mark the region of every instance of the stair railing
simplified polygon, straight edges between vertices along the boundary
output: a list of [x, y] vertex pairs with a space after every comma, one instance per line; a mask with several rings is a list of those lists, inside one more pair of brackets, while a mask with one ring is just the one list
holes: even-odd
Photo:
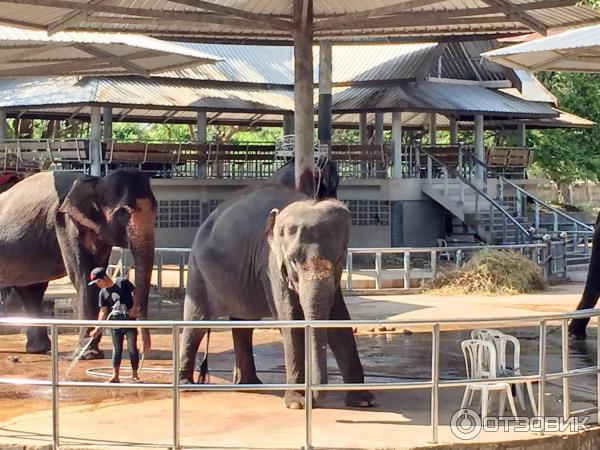
[[[520, 186], [497, 172], [479, 159], [472, 153], [459, 148], [459, 158], [465, 165], [465, 169], [471, 172], [475, 166], [482, 167], [486, 174], [484, 181], [484, 190], [487, 190], [487, 185], [488, 177], [490, 176], [498, 180], [498, 203], [504, 206], [504, 186], [508, 185], [515, 189], [516, 195], [516, 210], [518, 217], [522, 217], [523, 211], [523, 199], [530, 199], [534, 205], [534, 227], [536, 230], [540, 228], [540, 212], [542, 208], [546, 209], [552, 213], [553, 219], [552, 229], [553, 233], [558, 235], [560, 231], [570, 231], [573, 236], [573, 244], [575, 249], [580, 233], [585, 240], [589, 234], [594, 231], [594, 228], [576, 219], [543, 201], [532, 194]], [[559, 216], [567, 220], [572, 225], [572, 230], [560, 230], [559, 221]]]
[[460, 203], [464, 205], [465, 191], [465, 187], [471, 188], [475, 194], [475, 209], [476, 215], [479, 215], [479, 197], [483, 198], [489, 204], [490, 218], [490, 232], [493, 232], [494, 220], [494, 214], [496, 210], [502, 214], [504, 222], [504, 240], [507, 241], [507, 235], [508, 223], [511, 222], [515, 226], [517, 243], [523, 243], [527, 240], [532, 241], [532, 234], [521, 225], [501, 204], [496, 201], [486, 192], [468, 179], [462, 172], [464, 160], [459, 152], [459, 162], [458, 167], [450, 167], [428, 151], [421, 146], [420, 152], [426, 155], [427, 161], [427, 182], [431, 184], [433, 181], [433, 163], [435, 162], [442, 170], [443, 190], [444, 196], [448, 196], [449, 190], [449, 177], [458, 179], [459, 183], [459, 193]]

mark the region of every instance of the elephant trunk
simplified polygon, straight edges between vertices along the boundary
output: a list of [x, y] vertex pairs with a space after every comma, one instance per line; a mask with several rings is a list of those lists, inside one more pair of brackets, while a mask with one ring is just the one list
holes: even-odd
[[[299, 294], [301, 306], [306, 320], [329, 320], [334, 299], [335, 287], [332, 265], [327, 259], [315, 258], [302, 265], [299, 272]], [[312, 329], [311, 338], [312, 344], [311, 348], [312, 352], [312, 383], [327, 384], [327, 329]], [[305, 373], [308, 373], [308, 368], [305, 368]]]

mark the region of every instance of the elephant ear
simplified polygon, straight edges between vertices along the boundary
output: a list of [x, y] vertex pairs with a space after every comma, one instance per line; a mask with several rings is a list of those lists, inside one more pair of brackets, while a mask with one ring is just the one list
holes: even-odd
[[275, 208], [270, 211], [270, 212], [266, 222], [265, 229], [265, 234], [269, 242], [271, 242], [273, 238], [273, 232], [276, 220], [276, 218], [279, 212], [279, 209]]
[[78, 178], [73, 184], [71, 188], [65, 197], [59, 209], [59, 212], [66, 214], [82, 226], [90, 229], [99, 234], [102, 221], [102, 213], [97, 203], [97, 195], [95, 189], [99, 179], [92, 177], [88, 178]]

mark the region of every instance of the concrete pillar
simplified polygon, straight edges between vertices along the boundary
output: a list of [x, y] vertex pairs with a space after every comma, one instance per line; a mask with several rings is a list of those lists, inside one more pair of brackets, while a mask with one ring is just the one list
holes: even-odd
[[382, 145], [384, 142], [384, 113], [380, 112], [376, 112], [378, 113], [375, 113], [375, 144], [378, 145]]
[[360, 144], [367, 144], [368, 142], [367, 116], [366, 113], [362, 112], [364, 113], [359, 113], [359, 140]]
[[103, 107], [102, 112], [103, 129], [102, 136], [105, 143], [112, 141], [113, 119], [113, 112], [112, 107]]
[[[484, 122], [482, 114], [476, 114], [475, 117], [474, 139], [475, 147], [475, 156], [481, 161], [485, 162], [484, 134]], [[477, 164], [476, 177], [483, 180], [483, 168]]]
[[91, 162], [90, 171], [91, 175], [96, 176], [101, 176], [101, 171], [102, 156], [101, 153], [101, 136], [102, 132], [101, 111], [100, 107], [94, 107], [91, 107], [90, 124], [90, 158]]
[[283, 135], [285, 136], [294, 134], [294, 118], [293, 114], [284, 114], [283, 117]]
[[206, 111], [198, 111], [196, 119], [197, 129], [197, 139], [199, 144], [207, 144], [207, 128], [208, 124], [207, 119], [207, 115]]
[[458, 122], [455, 116], [450, 116], [449, 120], [450, 142], [453, 146], [458, 144]]
[[402, 179], [402, 133], [401, 116], [401, 112], [392, 112], [392, 134], [393, 156], [393, 161], [394, 161], [392, 177], [396, 179]]
[[0, 109], [0, 140], [3, 140], [7, 138], [7, 116], [6, 111]]
[[295, 173], [296, 189], [309, 195], [314, 195], [314, 136], [313, 73], [313, 57], [312, 53], [313, 37], [313, 0], [293, 0], [294, 38], [294, 106], [295, 110], [294, 117], [295, 139]]
[[523, 123], [519, 123], [517, 127], [517, 145], [520, 147], [526, 147], [526, 125]]
[[429, 141], [430, 145], [435, 145], [437, 142], [437, 118], [436, 113], [430, 113], [429, 116]]
[[332, 131], [332, 44], [328, 41], [321, 41], [319, 45], [319, 96], [318, 119], [318, 139], [321, 144], [331, 145]]

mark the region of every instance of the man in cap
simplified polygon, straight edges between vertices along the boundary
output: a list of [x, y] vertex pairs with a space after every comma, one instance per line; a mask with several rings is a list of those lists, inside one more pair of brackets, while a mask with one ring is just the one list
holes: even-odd
[[[120, 277], [113, 281], [102, 267], [96, 267], [89, 275], [89, 285], [95, 284], [100, 288], [99, 299], [99, 310], [98, 320], [135, 320], [137, 311], [134, 293], [135, 287], [128, 279]], [[139, 358], [139, 353], [137, 345], [138, 328], [112, 328], [113, 355], [112, 362], [113, 373], [109, 383], [120, 383], [119, 378], [124, 339], [127, 338], [129, 356], [131, 362], [133, 382], [141, 382], [138, 376]], [[91, 333], [91, 337], [98, 337], [102, 332], [102, 328], [96, 327]]]

